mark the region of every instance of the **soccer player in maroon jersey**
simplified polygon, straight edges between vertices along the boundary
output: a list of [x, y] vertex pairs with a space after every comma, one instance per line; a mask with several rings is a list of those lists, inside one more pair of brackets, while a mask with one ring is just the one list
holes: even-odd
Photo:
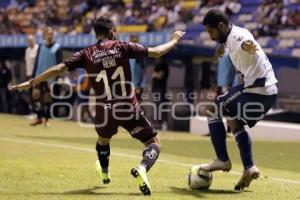
[[147, 177], [147, 173], [154, 164], [158, 157], [160, 152], [160, 142], [157, 133], [145, 117], [143, 112], [139, 106], [133, 93], [134, 89], [131, 83], [131, 73], [129, 59], [149, 57], [154, 58], [158, 58], [170, 51], [179, 41], [186, 32], [177, 31], [172, 34], [170, 41], [164, 44], [154, 47], [148, 47], [135, 43], [120, 41], [116, 40], [116, 29], [114, 23], [109, 18], [102, 16], [97, 19], [94, 24], [94, 29], [98, 42], [90, 46], [77, 52], [71, 57], [65, 60], [61, 63], [52, 67], [37, 77], [21, 84], [11, 87], [11, 90], [22, 90], [27, 89], [46, 80], [59, 75], [67, 70], [71, 71], [82, 66], [88, 72], [90, 83], [95, 92], [97, 105], [96, 106], [95, 126], [98, 134], [98, 139], [96, 144], [96, 148], [99, 160], [96, 163], [98, 173], [102, 178], [103, 183], [106, 184], [110, 182], [110, 175], [108, 170], [110, 151], [110, 140], [114, 134], [116, 134], [119, 126], [123, 127], [130, 133], [132, 137], [141, 141], [145, 146], [141, 163], [138, 167], [132, 168], [131, 173], [137, 180], [141, 191], [145, 195], [151, 195], [151, 189]]

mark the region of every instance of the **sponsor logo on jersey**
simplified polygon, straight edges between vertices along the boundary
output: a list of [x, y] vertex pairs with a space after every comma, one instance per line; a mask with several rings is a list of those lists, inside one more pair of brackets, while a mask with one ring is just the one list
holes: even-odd
[[138, 134], [139, 132], [143, 130], [143, 127], [139, 126], [137, 126], [137, 127], [132, 130], [131, 129], [131, 134], [134, 135]]
[[225, 107], [235, 99], [243, 93], [240, 91], [236, 91], [238, 92], [233, 93], [223, 104]]

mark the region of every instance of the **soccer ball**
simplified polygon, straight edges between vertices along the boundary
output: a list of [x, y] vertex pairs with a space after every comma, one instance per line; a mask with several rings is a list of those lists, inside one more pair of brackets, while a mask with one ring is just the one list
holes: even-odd
[[188, 176], [188, 186], [192, 189], [204, 190], [209, 188], [212, 183], [212, 174], [209, 172], [205, 171], [201, 169], [200, 170], [200, 166], [193, 166], [190, 170]]

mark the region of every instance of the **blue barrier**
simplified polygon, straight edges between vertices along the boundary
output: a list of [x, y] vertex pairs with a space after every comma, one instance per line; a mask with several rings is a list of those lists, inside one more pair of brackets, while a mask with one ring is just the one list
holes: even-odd
[[[59, 35], [55, 36], [55, 40], [60, 44], [62, 48], [83, 48], [90, 45], [95, 43], [96, 39], [94, 35], [88, 34], [82, 34], [78, 35]], [[137, 33], [135, 34], [139, 36], [140, 41], [139, 42], [143, 44], [151, 46], [160, 44], [165, 42], [169, 40], [170, 36], [170, 32], [149, 32], [147, 33]], [[22, 48], [27, 46], [27, 36], [25, 35], [18, 34], [16, 35], [0, 35], [0, 48]], [[118, 35], [118, 39], [121, 40], [128, 41], [131, 34], [129, 33], [121, 33], [119, 34]], [[42, 43], [43, 39], [41, 35], [37, 35], [39, 36], [36, 36], [36, 42], [38, 43]]]
[[[80, 35], [58, 35], [54, 38], [61, 46], [62, 48], [77, 49], [83, 48], [92, 44], [96, 42], [95, 36], [90, 34], [82, 34]], [[213, 48], [206, 47], [195, 44], [191, 45], [185, 45], [181, 44], [177, 48], [169, 54], [180, 59], [184, 59], [188, 57], [196, 57], [194, 56], [203, 57], [208, 57], [213, 58], [215, 49]], [[145, 33], [136, 33], [139, 37], [139, 43], [150, 46], [158, 45], [163, 43], [169, 40], [170, 36], [170, 32], [149, 32]], [[27, 47], [27, 39], [26, 35], [0, 35], [0, 50], [3, 50], [7, 48], [23, 48]], [[272, 64], [276, 70], [282, 67], [289, 67], [293, 68], [300, 69], [300, 59], [298, 58], [286, 56], [270, 54], [268, 56]], [[117, 36], [119, 40], [128, 41], [131, 34], [129, 33], [121, 33]], [[43, 39], [41, 35], [36, 36], [36, 43], [42, 43]]]

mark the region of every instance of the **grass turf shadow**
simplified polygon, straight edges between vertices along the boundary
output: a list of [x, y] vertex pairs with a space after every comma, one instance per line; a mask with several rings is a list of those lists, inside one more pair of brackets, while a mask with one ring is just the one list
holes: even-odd
[[188, 188], [170, 187], [171, 190], [176, 193], [182, 195], [191, 195], [197, 197], [205, 197], [206, 194], [226, 195], [235, 195], [240, 194], [240, 192], [232, 190], [215, 189], [199, 190], [192, 190]]

